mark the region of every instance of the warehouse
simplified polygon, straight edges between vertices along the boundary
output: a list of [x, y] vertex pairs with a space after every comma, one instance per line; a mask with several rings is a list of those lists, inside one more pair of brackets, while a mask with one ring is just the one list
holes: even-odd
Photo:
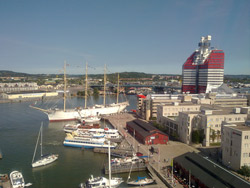
[[145, 121], [138, 119], [133, 121], [127, 122], [127, 125], [126, 125], [128, 132], [136, 138], [136, 140], [143, 144], [149, 145], [158, 144], [167, 144], [168, 140], [168, 135], [159, 130], [149, 123]]

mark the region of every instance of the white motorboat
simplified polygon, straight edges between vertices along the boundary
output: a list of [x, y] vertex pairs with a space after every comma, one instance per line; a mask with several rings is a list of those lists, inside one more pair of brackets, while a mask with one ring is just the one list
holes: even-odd
[[138, 175], [137, 180], [132, 181], [128, 181], [127, 184], [129, 185], [138, 186], [142, 186], [152, 184], [155, 182], [153, 179], [145, 177], [139, 177]]
[[101, 117], [97, 116], [87, 116], [89, 117], [81, 118], [80, 122], [81, 120], [81, 122], [90, 123], [95, 123], [100, 121], [101, 119]]
[[83, 188], [115, 188], [119, 186], [123, 181], [123, 179], [121, 178], [115, 177], [111, 177], [111, 172], [110, 159], [111, 155], [110, 148], [110, 141], [108, 141], [108, 153], [109, 171], [109, 179], [108, 179], [104, 177], [98, 177], [94, 178], [91, 174], [91, 176], [85, 184], [83, 183], [80, 184], [80, 187]]
[[[33, 156], [32, 162], [32, 166], [33, 168], [35, 167], [44, 166], [49, 164], [57, 160], [58, 159], [58, 155], [56, 154], [49, 154], [43, 155], [42, 144], [42, 138], [43, 126], [43, 122], [42, 122], [39, 132], [36, 144], [35, 150]], [[40, 144], [41, 150], [40, 155], [40, 159], [39, 159], [35, 161], [34, 160], [36, 153], [37, 148], [39, 140], [40, 137]]]
[[23, 176], [21, 172], [17, 171], [13, 171], [10, 173], [10, 177], [12, 188], [24, 188], [25, 186], [25, 184]]
[[110, 180], [104, 177], [98, 177], [94, 178], [91, 174], [91, 178], [89, 178], [87, 182], [86, 182], [84, 186], [84, 184], [80, 184], [80, 187], [83, 188], [110, 188], [108, 187], [114, 188], [118, 187], [123, 181], [122, 178], [113, 177], [110, 182], [111, 182], [111, 186], [108, 185], [110, 185], [109, 181]]

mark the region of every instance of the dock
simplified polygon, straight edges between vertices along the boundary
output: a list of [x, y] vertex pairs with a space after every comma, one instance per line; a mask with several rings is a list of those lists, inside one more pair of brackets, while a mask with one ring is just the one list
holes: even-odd
[[[145, 163], [141, 163], [133, 164], [132, 167], [130, 162], [129, 164], [117, 165], [111, 165], [111, 168], [112, 174], [125, 173], [129, 173], [131, 169], [131, 172], [146, 171], [147, 169], [147, 164]], [[104, 166], [105, 175], [106, 174], [110, 173], [109, 172], [108, 165], [107, 162]]]
[[8, 178], [8, 174], [0, 174], [0, 187], [7, 188], [12, 188], [9, 177]]
[[[132, 150], [122, 149], [111, 149], [111, 155], [113, 156], [120, 157], [124, 156], [131, 157], [133, 155], [133, 151]], [[97, 153], [104, 153], [108, 154], [108, 149], [104, 148], [94, 148], [93, 151]]]

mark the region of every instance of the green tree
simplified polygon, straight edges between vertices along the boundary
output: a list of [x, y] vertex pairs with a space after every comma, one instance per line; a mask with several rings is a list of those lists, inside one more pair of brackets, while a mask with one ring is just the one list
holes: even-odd
[[94, 96], [98, 96], [99, 95], [99, 91], [98, 88], [94, 88], [93, 93]]
[[212, 131], [212, 135], [211, 133], [210, 138], [212, 139], [213, 143], [214, 141], [217, 136], [215, 132], [215, 130], [210, 130]]
[[241, 167], [239, 171], [238, 169], [238, 173], [244, 176], [250, 177], [250, 167], [249, 167], [245, 165]]
[[198, 135], [200, 135], [198, 130], [194, 130], [192, 133], [192, 142], [196, 144], [198, 144], [200, 140], [199, 138], [200, 136]]

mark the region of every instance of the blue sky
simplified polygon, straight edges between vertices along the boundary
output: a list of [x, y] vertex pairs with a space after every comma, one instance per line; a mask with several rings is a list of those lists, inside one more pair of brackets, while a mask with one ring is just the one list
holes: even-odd
[[225, 51], [225, 74], [250, 74], [250, 0], [124, 0], [36, 0], [0, 0], [0, 70], [9, 70], [28, 73], [60, 73], [65, 59], [69, 65], [67, 72], [73, 74], [83, 74], [86, 60], [90, 66], [89, 73], [103, 73], [104, 64], [106, 64], [110, 73], [118, 72], [133, 71], [158, 74], [181, 74], [183, 63], [197, 47], [201, 36], [212, 35], [211, 46]]

